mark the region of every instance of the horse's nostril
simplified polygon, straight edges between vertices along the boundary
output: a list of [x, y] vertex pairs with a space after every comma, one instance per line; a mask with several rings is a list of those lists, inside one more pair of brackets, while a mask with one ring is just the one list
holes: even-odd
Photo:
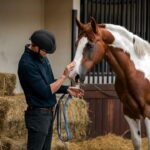
[[80, 78], [81, 77], [77, 74], [75, 77], [75, 82], [78, 83], [78, 82]]

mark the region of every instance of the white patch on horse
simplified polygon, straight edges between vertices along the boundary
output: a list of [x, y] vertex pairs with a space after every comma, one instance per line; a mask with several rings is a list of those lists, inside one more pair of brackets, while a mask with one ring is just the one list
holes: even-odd
[[[111, 46], [120, 48], [124, 51], [128, 53], [129, 53], [131, 59], [135, 65], [135, 68], [138, 70], [142, 71], [144, 73], [145, 77], [146, 78], [150, 81], [150, 62], [150, 44], [146, 41], [145, 41], [136, 35], [133, 34], [123, 27], [117, 25], [107, 24], [106, 25], [106, 29], [112, 33], [115, 38], [115, 40], [111, 45]], [[133, 37], [135, 40], [135, 44], [133, 44]], [[140, 47], [138, 46], [139, 44], [140, 46]]]
[[125, 118], [128, 123], [130, 128], [132, 141], [135, 149], [138, 150], [142, 149], [141, 148], [141, 130], [140, 119], [137, 119], [135, 120], [125, 115], [124, 116]]
[[85, 47], [88, 42], [88, 41], [87, 37], [82, 37], [79, 42], [78, 45], [74, 59], [74, 60], [76, 63], [75, 67], [74, 68], [70, 73], [69, 77], [72, 77], [73, 75], [80, 74], [80, 66], [83, 55], [82, 55], [84, 47]]
[[148, 150], [150, 150], [150, 119], [146, 117], [145, 120], [146, 131], [148, 139]]

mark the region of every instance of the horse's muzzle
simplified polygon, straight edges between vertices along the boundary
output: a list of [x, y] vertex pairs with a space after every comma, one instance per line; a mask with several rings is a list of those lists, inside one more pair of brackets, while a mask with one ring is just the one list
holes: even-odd
[[84, 83], [85, 78], [86, 77], [78, 74], [75, 76], [75, 82], [77, 83], [82, 82], [80, 83]]
[[75, 82], [78, 83], [80, 79], [80, 77], [78, 73], [75, 77]]

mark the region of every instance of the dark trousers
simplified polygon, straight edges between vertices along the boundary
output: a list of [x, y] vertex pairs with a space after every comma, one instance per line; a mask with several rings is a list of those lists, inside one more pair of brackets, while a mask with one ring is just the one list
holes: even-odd
[[53, 117], [53, 113], [52, 111], [40, 110], [28, 110], [26, 111], [25, 112], [25, 120], [26, 126], [28, 130], [28, 137], [27, 146], [27, 150], [50, 150], [51, 148], [52, 135]]

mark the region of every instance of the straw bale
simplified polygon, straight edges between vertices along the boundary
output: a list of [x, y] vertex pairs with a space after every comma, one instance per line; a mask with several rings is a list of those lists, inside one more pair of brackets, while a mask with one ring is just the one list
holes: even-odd
[[14, 140], [10, 138], [3, 136], [1, 138], [1, 143], [0, 150], [26, 150], [26, 144], [25, 139]]
[[0, 96], [6, 96], [4, 95], [9, 96], [10, 96], [14, 95], [14, 91], [16, 84], [16, 75], [15, 74], [5, 73], [0, 73]]
[[19, 95], [15, 96], [12, 96], [0, 97], [0, 132], [4, 134], [5, 136], [12, 137], [20, 137], [26, 133], [25, 125], [24, 120], [24, 111], [26, 107], [25, 100], [25, 99], [24, 95]]

